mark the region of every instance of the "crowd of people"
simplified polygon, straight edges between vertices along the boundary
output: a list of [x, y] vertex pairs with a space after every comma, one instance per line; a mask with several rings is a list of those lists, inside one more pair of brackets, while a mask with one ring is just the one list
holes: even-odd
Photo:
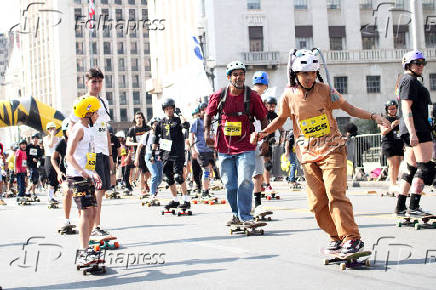
[[[254, 216], [264, 212], [261, 199], [262, 192], [272, 192], [271, 178], [275, 162], [273, 152], [277, 145], [282, 146], [289, 164], [287, 180], [292, 188], [300, 188], [296, 175], [296, 168], [301, 165], [304, 175], [310, 208], [319, 226], [330, 238], [326, 251], [346, 254], [361, 251], [364, 245], [354, 218], [352, 204], [346, 195], [347, 183], [347, 162], [346, 137], [341, 134], [332, 112], [339, 108], [353, 117], [375, 121], [381, 129], [383, 154], [387, 156], [391, 186], [396, 186], [402, 157], [407, 163], [407, 170], [401, 176], [398, 200], [395, 213], [399, 215], [426, 215], [419, 205], [423, 187], [433, 182], [434, 168], [432, 161], [432, 127], [424, 113], [431, 102], [428, 91], [419, 80], [426, 62], [421, 52], [412, 50], [403, 57], [404, 74], [399, 83], [399, 96], [403, 118], [398, 117], [399, 105], [397, 99], [386, 102], [384, 117], [380, 114], [365, 111], [350, 104], [334, 89], [325, 84], [320, 74], [320, 51], [314, 50], [291, 50], [289, 57], [288, 85], [278, 103], [277, 97], [268, 95], [269, 78], [267, 73], [262, 71], [255, 72], [251, 88], [245, 84], [246, 67], [241, 61], [233, 61], [227, 65], [228, 84], [211, 95], [207, 103], [199, 103], [192, 113], [193, 121], [188, 123], [172, 98], [165, 99], [162, 104], [163, 118], [153, 117], [148, 122], [141, 111], [134, 114], [134, 125], [126, 132], [120, 129], [116, 134], [110, 124], [111, 118], [106, 100], [99, 95], [105, 77], [99, 68], [91, 68], [86, 75], [87, 94], [75, 101], [72, 114], [65, 119], [61, 129], [63, 138], [57, 136], [56, 123], [47, 124], [47, 135], [41, 140], [39, 134], [32, 135], [30, 145], [24, 139], [2, 156], [4, 167], [3, 180], [8, 192], [14, 191], [13, 186], [16, 179], [18, 199], [35, 196], [39, 188], [47, 188], [50, 203], [57, 203], [55, 192], [62, 191], [66, 226], [70, 225], [70, 211], [74, 200], [80, 213], [79, 229], [81, 254], [78, 261], [85, 263], [96, 251], [87, 245], [91, 235], [109, 235], [101, 226], [102, 201], [106, 191], [122, 183], [129, 195], [138, 181], [139, 193], [156, 201], [161, 183], [166, 181], [172, 196], [165, 209], [178, 208], [187, 209], [191, 206], [187, 180], [194, 184], [196, 197], [207, 200], [212, 197], [211, 180], [221, 178], [232, 213], [227, 225], [251, 226], [256, 223]], [[294, 129], [287, 133], [281, 128], [289, 117]], [[405, 204], [408, 195], [410, 199], [409, 209]]]

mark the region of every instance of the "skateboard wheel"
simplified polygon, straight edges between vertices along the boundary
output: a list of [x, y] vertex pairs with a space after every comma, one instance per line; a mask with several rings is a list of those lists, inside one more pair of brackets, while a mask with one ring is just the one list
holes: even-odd
[[233, 235], [233, 231], [234, 230], [230, 229], [230, 235]]
[[161, 214], [164, 215], [164, 211], [162, 211]]
[[95, 251], [100, 251], [100, 245], [95, 245], [94, 248]]
[[210, 201], [209, 203], [210, 205], [214, 205], [216, 203], [214, 201]]
[[227, 201], [223, 200], [222, 199], [221, 204], [226, 204], [226, 202]]
[[87, 271], [85, 269], [83, 272], [84, 277], [85, 276], [87, 275]]
[[260, 234], [263, 235], [264, 235], [264, 230], [262, 230], [264, 229], [260, 230]]
[[181, 213], [179, 212], [176, 214], [179, 216], [181, 216]]
[[280, 199], [280, 196], [277, 196], [274, 198], [279, 199]]
[[323, 264], [326, 265], [330, 264], [329, 263], [329, 258], [328, 260], [327, 258], [323, 260]]
[[417, 223], [415, 223], [415, 230], [420, 230], [421, 229], [421, 225]]
[[365, 266], [369, 267], [371, 264], [369, 259], [365, 260]]
[[197, 204], [199, 202], [195, 201], [192, 201], [193, 204]]
[[80, 270], [80, 266], [78, 265], [77, 264], [76, 269], [79, 271]]
[[192, 216], [192, 211], [188, 211], [188, 215], [191, 216]]
[[267, 196], [267, 200], [271, 200], [271, 196]]
[[118, 242], [114, 242], [114, 246], [115, 248], [119, 248], [119, 243]]
[[175, 210], [173, 210], [171, 211], [174, 216], [175, 214]]
[[144, 206], [145, 204], [146, 203], [142, 202], [141, 205]]
[[245, 232], [246, 236], [250, 236], [250, 231], [246, 230]]
[[345, 263], [341, 263], [340, 265], [340, 269], [342, 270], [346, 270], [346, 264]]
[[157, 204], [157, 206], [160, 206], [161, 205], [159, 201]]
[[270, 221], [273, 219], [270, 217], [269, 216], [267, 220]]
[[151, 203], [147, 203], [147, 206], [150, 207], [151, 207]]

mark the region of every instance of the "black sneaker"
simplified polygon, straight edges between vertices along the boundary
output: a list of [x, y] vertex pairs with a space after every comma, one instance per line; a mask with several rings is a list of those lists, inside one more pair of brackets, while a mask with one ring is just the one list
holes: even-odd
[[171, 201], [170, 201], [168, 205], [165, 206], [165, 207], [167, 210], [171, 208], [176, 208], [181, 204], [178, 202], [173, 200]]
[[358, 239], [354, 239], [356, 240], [349, 240], [343, 243], [342, 245], [341, 254], [348, 254], [357, 253], [363, 250], [364, 246], [364, 242]]
[[328, 244], [328, 246], [324, 249], [324, 253], [326, 254], [330, 254], [337, 253], [341, 251], [342, 247], [341, 245], [342, 241], [338, 240], [331, 240]]
[[394, 212], [394, 216], [400, 216], [398, 217], [406, 216], [406, 214], [408, 210], [407, 208], [401, 209], [400, 209], [396, 207]]
[[414, 217], [423, 217], [428, 216], [433, 214], [426, 212], [420, 207], [416, 209], [411, 209], [407, 210], [406, 214], [405, 215], [409, 217], [411, 216]]
[[236, 225], [240, 225], [241, 223], [241, 222], [237, 216], [233, 215], [232, 214], [232, 219], [226, 223], [227, 226]]
[[185, 209], [189, 209], [191, 206], [190, 202], [186, 201], [185, 202], [179, 205], [178, 208]]

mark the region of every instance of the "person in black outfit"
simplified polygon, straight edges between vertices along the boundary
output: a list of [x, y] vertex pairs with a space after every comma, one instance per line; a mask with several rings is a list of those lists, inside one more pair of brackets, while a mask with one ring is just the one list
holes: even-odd
[[393, 193], [398, 192], [397, 185], [397, 181], [399, 173], [399, 168], [404, 152], [403, 148], [404, 144], [400, 136], [399, 129], [399, 119], [400, 119], [397, 115], [398, 108], [398, 104], [396, 100], [390, 100], [385, 104], [386, 118], [391, 124], [390, 128], [383, 127], [378, 125], [381, 131], [382, 136], [381, 141], [382, 154], [387, 158], [389, 176], [391, 184], [390, 185], [389, 192]]
[[116, 174], [117, 170], [118, 162], [117, 162], [120, 148], [121, 146], [120, 142], [116, 136], [114, 134], [113, 128], [111, 124], [107, 124], [107, 128], [111, 139], [112, 152], [111, 156], [112, 156], [114, 166], [111, 172], [111, 190], [115, 190], [116, 180]]
[[29, 169], [31, 185], [30, 187], [30, 191], [33, 196], [37, 196], [36, 195], [35, 191], [39, 181], [38, 163], [40, 163], [40, 159], [41, 161], [43, 155], [43, 151], [38, 144], [39, 140], [39, 135], [35, 133], [32, 137], [32, 143], [27, 146], [27, 157], [28, 155], [27, 165]]
[[[264, 181], [266, 185], [265, 190], [267, 192], [271, 192], [272, 188], [270, 182], [271, 172], [273, 167], [272, 160], [272, 145], [276, 143], [275, 132], [267, 136], [266, 140], [269, 144], [268, 151], [264, 157]], [[273, 97], [268, 97], [265, 101], [265, 105], [267, 109], [267, 116], [268, 124], [272, 122], [278, 115], [275, 111], [277, 104], [277, 99]]]
[[[404, 158], [407, 163], [407, 171], [402, 176], [402, 181], [400, 187], [400, 193], [395, 210], [395, 214], [402, 216], [425, 216], [429, 214], [424, 211], [420, 208], [420, 201], [424, 185], [431, 185], [434, 177], [434, 164], [431, 160], [432, 156], [432, 129], [428, 119], [428, 109], [431, 101], [429, 92], [417, 78], [422, 78], [424, 66], [427, 65], [423, 53], [416, 50], [405, 54], [402, 61], [403, 67], [405, 72], [399, 83], [399, 93], [401, 104], [402, 117], [400, 120], [400, 134], [405, 146], [405, 151]], [[410, 202], [408, 211], [405, 204], [410, 188]]]
[[[185, 159], [185, 142], [182, 128], [189, 129], [189, 123], [185, 122], [184, 118], [175, 116], [175, 111], [180, 115], [179, 109], [176, 110], [175, 105], [175, 101], [172, 99], [165, 99], [162, 105], [162, 108], [166, 116], [158, 124], [155, 131], [156, 137], [153, 146], [153, 150], [157, 150], [158, 146], [162, 153], [161, 159], [163, 162], [163, 171], [174, 199], [165, 207], [166, 209], [178, 207], [183, 208], [190, 208], [189, 198], [187, 194], [186, 185], [183, 174]], [[177, 192], [175, 184], [177, 182], [181, 187], [184, 202], [181, 205], [178, 201]]]

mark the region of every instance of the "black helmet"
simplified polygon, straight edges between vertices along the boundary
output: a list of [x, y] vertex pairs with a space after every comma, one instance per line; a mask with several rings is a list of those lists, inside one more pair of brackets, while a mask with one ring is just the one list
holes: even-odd
[[36, 138], [40, 139], [39, 134], [40, 133], [36, 133], [32, 135], [32, 139]]
[[21, 139], [19, 143], [19, 145], [24, 144], [28, 145], [27, 144], [27, 141], [25, 139]]
[[167, 99], [166, 98], [162, 104], [162, 109], [165, 110], [165, 108], [171, 106], [175, 108], [175, 103], [174, 99], [168, 98]]
[[278, 103], [276, 98], [271, 96], [269, 97], [267, 97], [265, 101], [266, 104], [272, 104], [277, 105]]
[[385, 110], [386, 112], [389, 106], [394, 106], [392, 105], [396, 106], [397, 109], [398, 107], [398, 102], [395, 100], [388, 100], [385, 105]]

